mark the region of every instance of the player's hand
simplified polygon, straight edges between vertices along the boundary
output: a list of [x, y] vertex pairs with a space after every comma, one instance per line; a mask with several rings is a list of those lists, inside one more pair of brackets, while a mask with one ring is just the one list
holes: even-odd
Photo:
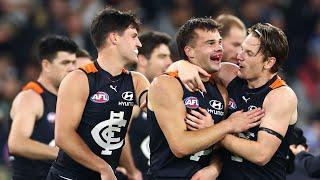
[[203, 108], [199, 108], [200, 112], [193, 110], [189, 111], [191, 112], [187, 114], [185, 118], [185, 121], [189, 130], [196, 130], [206, 128], [211, 126], [214, 125], [214, 120], [213, 120], [211, 115], [204, 109]]
[[111, 167], [110, 168], [110, 164], [109, 166], [108, 163], [104, 169], [100, 171], [100, 174], [101, 180], [117, 180], [117, 179]]
[[293, 154], [296, 155], [301, 152], [303, 151], [307, 151], [307, 149], [302, 145], [290, 145], [289, 147]]
[[200, 170], [192, 176], [191, 180], [214, 180], [218, 177], [219, 173], [220, 172], [216, 169], [211, 167], [212, 166], [208, 166]]
[[199, 90], [203, 91], [201, 92], [206, 92], [206, 90], [203, 83], [201, 79], [201, 77], [210, 79], [209, 78], [212, 76], [209, 74], [204, 70], [198, 66], [192, 64], [186, 61], [179, 61], [178, 68], [178, 76], [181, 80], [186, 88], [187, 89], [192, 92]]
[[131, 173], [129, 173], [127, 174], [128, 180], [143, 180], [143, 178], [141, 172], [137, 169]]
[[260, 108], [257, 108], [250, 111], [244, 112], [243, 111], [239, 111], [232, 113], [230, 117], [226, 120], [229, 120], [233, 129], [233, 132], [236, 133], [243, 132], [247, 130], [260, 124], [261, 122], [261, 118], [264, 117], [264, 110]]

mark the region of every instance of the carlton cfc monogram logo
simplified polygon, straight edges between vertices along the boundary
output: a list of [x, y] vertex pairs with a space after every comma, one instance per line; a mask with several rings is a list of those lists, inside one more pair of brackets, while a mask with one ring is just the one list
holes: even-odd
[[120, 137], [115, 137], [115, 132], [119, 132], [121, 131], [121, 127], [125, 127], [127, 122], [128, 121], [124, 119], [124, 113], [125, 112], [121, 111], [118, 113], [113, 112], [115, 111], [111, 111], [110, 118], [110, 119], [103, 121], [98, 124], [92, 129], [91, 134], [93, 138], [98, 145], [104, 149], [101, 152], [102, 155], [110, 155], [112, 154], [112, 150], [115, 150], [121, 148], [124, 142], [123, 138], [122, 141]]
[[199, 102], [197, 98], [195, 97], [187, 97], [186, 99], [185, 97], [184, 103], [187, 108], [193, 109], [197, 109], [199, 106]]

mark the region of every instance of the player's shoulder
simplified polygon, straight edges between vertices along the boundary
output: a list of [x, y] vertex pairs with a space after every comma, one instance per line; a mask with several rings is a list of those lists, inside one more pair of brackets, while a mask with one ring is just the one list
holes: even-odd
[[165, 92], [170, 92], [168, 91], [175, 92], [182, 92], [183, 90], [182, 85], [177, 78], [169, 75], [161, 75], [157, 77], [156, 77], [152, 82], [150, 86], [149, 91], [155, 91], [163, 94]]
[[266, 101], [272, 103], [276, 102], [281, 104], [286, 102], [295, 105], [293, 104], [297, 104], [297, 97], [294, 91], [288, 86], [282, 86], [275, 89], [274, 89], [268, 93], [266, 97]]
[[142, 73], [134, 71], [130, 71], [131, 74], [134, 81], [149, 81], [147, 79]]
[[67, 74], [62, 81], [61, 85], [62, 84], [67, 82], [69, 83], [77, 85], [81, 85], [82, 83], [86, 83], [88, 80], [87, 76], [82, 70], [78, 69], [76, 70], [75, 70]]
[[19, 92], [13, 101], [12, 106], [12, 110], [20, 111], [29, 109], [36, 112], [41, 110], [43, 106], [43, 100], [40, 94], [35, 91], [31, 89], [27, 89], [20, 92]]

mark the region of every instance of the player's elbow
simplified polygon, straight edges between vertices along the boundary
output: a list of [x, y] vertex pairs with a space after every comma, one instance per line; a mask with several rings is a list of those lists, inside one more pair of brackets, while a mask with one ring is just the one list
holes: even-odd
[[23, 153], [23, 144], [19, 142], [17, 138], [9, 137], [8, 142], [8, 149], [10, 154], [18, 155]]
[[176, 144], [170, 146], [170, 148], [173, 154], [178, 158], [182, 158], [192, 153], [192, 151], [191, 153], [188, 149], [188, 147], [186, 147], [181, 141], [177, 143], [174, 143]]
[[254, 162], [256, 164], [260, 166], [265, 166], [271, 159], [273, 157], [268, 154], [263, 152], [262, 152], [258, 154], [259, 155], [255, 157]]
[[58, 147], [63, 148], [63, 146], [66, 141], [65, 141], [67, 138], [65, 133], [63, 132], [61, 132], [55, 131], [55, 135], [54, 139], [55, 141], [55, 145]]
[[172, 153], [178, 158], [182, 158], [187, 155], [188, 155], [182, 148], [174, 147], [176, 148], [171, 148]]

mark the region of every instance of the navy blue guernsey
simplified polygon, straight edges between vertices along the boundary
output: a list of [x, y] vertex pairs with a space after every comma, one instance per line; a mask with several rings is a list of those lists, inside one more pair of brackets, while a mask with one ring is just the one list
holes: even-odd
[[147, 113], [141, 110], [139, 114], [136, 118], [132, 120], [129, 131], [130, 142], [132, 154], [136, 167], [141, 171], [143, 175], [145, 175], [149, 167], [150, 150], [149, 147], [150, 138], [149, 134], [150, 128], [150, 121], [147, 120]]
[[[42, 99], [43, 103], [43, 114], [35, 123], [34, 128], [32, 134], [30, 138], [33, 140], [49, 145], [54, 139], [54, 130], [55, 110], [56, 106], [57, 96], [46, 89], [38, 82], [30, 82], [22, 88], [23, 90], [27, 90], [31, 89], [40, 95]], [[51, 160], [34, 160], [23, 157], [16, 155], [12, 155], [10, 156], [13, 172], [13, 179], [24, 179], [29, 180], [40, 179], [44, 179], [48, 172], [53, 161]]]
[[[136, 101], [134, 87], [131, 72], [124, 70], [121, 74], [114, 76], [101, 68], [96, 60], [95, 62], [87, 65], [81, 68], [87, 75], [89, 86], [89, 94], [77, 132], [93, 153], [103, 159], [114, 169], [118, 166], [119, 160], [128, 126], [131, 116], [133, 107]], [[67, 172], [73, 177], [77, 179], [88, 179], [92, 180], [96, 179], [100, 179], [100, 174], [87, 168], [75, 161], [66, 153], [60, 149], [57, 160], [54, 163], [54, 167], [65, 172]]]
[[[226, 155], [222, 171], [218, 179], [225, 180], [231, 180], [235, 179], [240, 180], [280, 180], [285, 179], [286, 175], [286, 156], [288, 155], [289, 145], [288, 139], [292, 132], [294, 125], [289, 125], [288, 129], [284, 138], [281, 144], [275, 153], [270, 161], [264, 166], [260, 166], [248, 161], [245, 159], [236, 155], [231, 154], [230, 152], [226, 152]], [[248, 111], [257, 108], [262, 108], [264, 100], [268, 93], [274, 89], [284, 86], [287, 84], [276, 75], [264, 85], [258, 88], [253, 89], [249, 89], [246, 80], [241, 79], [238, 77], [232, 80], [227, 89], [230, 98], [229, 101], [229, 111], [233, 112], [237, 110], [241, 110]], [[246, 131], [238, 134], [238, 137], [251, 140], [256, 142], [257, 140], [259, 125]]]
[[[148, 109], [147, 113], [148, 117], [148, 122], [149, 120], [151, 124], [150, 143], [150, 150], [151, 154], [150, 161], [150, 168], [148, 174], [151, 179], [190, 179], [196, 172], [209, 164], [211, 158], [212, 152], [212, 147], [194, 154], [186, 156], [182, 158], [178, 158], [173, 154], [163, 133], [159, 125], [155, 116], [154, 112]], [[199, 111], [199, 107], [206, 109], [211, 115], [215, 122], [216, 123], [220, 122], [224, 117], [224, 111], [225, 103], [223, 97], [215, 83], [209, 82], [204, 83], [207, 93], [198, 92], [191, 92], [186, 89], [182, 84], [182, 82], [178, 79], [183, 89], [183, 100], [187, 111], [194, 110]]]

